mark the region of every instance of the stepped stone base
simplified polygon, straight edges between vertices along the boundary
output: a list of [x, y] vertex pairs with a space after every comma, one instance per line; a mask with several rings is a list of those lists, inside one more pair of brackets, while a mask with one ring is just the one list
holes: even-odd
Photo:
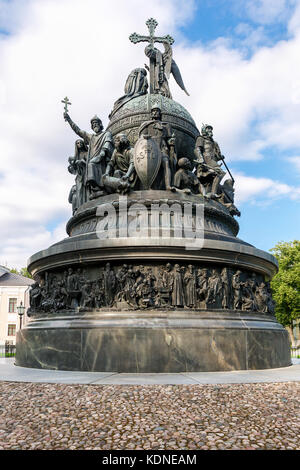
[[121, 312], [109, 310], [81, 315], [71, 315], [34, 319], [18, 333], [18, 343], [16, 365], [35, 368], [84, 371], [94, 371], [134, 373], [165, 373], [221, 371], [274, 368], [285, 367], [291, 365], [290, 351], [288, 333], [273, 317], [234, 311], [187, 311], [179, 309], [172, 311], [133, 311]]

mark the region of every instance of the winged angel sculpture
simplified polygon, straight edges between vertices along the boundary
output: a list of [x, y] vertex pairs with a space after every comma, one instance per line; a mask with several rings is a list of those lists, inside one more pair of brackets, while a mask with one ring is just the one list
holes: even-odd
[[[150, 61], [150, 68], [147, 67], [150, 73], [150, 93], [156, 94], [160, 94], [168, 98], [172, 98], [169, 87], [168, 81], [171, 74], [172, 74], [176, 82], [185, 93], [189, 95], [184, 85], [179, 68], [173, 58], [172, 46], [174, 39], [169, 35], [162, 37], [154, 36], [154, 32], [158, 24], [155, 19], [151, 18], [146, 23], [149, 30], [149, 36], [142, 36], [134, 32], [129, 38], [133, 43], [144, 42], [149, 42], [145, 49], [145, 53]], [[154, 43], [162, 43], [164, 47], [164, 52], [162, 52], [154, 46]]]

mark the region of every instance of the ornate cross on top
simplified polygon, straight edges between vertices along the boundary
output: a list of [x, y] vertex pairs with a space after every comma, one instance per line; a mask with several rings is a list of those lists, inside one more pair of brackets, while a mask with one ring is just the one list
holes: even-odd
[[[154, 50], [154, 43], [166, 43], [170, 45], [170, 46], [174, 43], [174, 39], [169, 35], [161, 37], [154, 35], [156, 27], [157, 27], [158, 23], [154, 18], [151, 18], [146, 21], [146, 25], [149, 31], [149, 36], [140, 35], [135, 32], [129, 36], [130, 41], [135, 44], [141, 42], [148, 42], [150, 47], [150, 48]], [[159, 80], [159, 82], [163, 82], [161, 69], [156, 74], [155, 69], [155, 60], [150, 58], [150, 93], [157, 93], [158, 89], [157, 80]], [[159, 72], [159, 78], [155, 77]]]
[[73, 104], [69, 101], [68, 97], [66, 97], [62, 100], [60, 101], [65, 104], [64, 109], [67, 114], [68, 111], [68, 105], [69, 105]]
[[157, 37], [153, 35], [158, 24], [158, 22], [153, 18], [151, 18], [146, 21], [146, 25], [148, 28], [149, 32], [149, 36], [143, 36], [136, 33], [135, 32], [129, 36], [130, 41], [136, 44], [136, 43], [141, 42], [149, 42], [153, 47], [155, 42], [163, 43], [166, 42], [170, 44], [171, 46], [174, 42], [174, 39], [169, 35], [167, 35], [163, 37]]

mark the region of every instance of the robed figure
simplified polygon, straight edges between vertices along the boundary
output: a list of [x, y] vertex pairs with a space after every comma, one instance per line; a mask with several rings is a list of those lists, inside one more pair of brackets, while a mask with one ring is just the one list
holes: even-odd
[[104, 194], [104, 189], [102, 177], [105, 172], [106, 166], [108, 161], [111, 157], [114, 147], [112, 134], [108, 131], [103, 131], [102, 121], [95, 115], [91, 120], [91, 127], [94, 133], [92, 134], [82, 130], [72, 121], [68, 113], [64, 112], [64, 117], [74, 132], [84, 140], [88, 146], [86, 177], [86, 182], [89, 192], [89, 200]]
[[196, 278], [194, 270], [193, 265], [189, 265], [187, 270], [184, 276], [185, 292], [185, 294], [186, 306], [191, 308], [196, 306]]
[[180, 307], [184, 306], [185, 302], [184, 288], [183, 283], [182, 275], [180, 267], [177, 263], [174, 267], [172, 283], [172, 305], [176, 307], [176, 306]]
[[104, 291], [105, 301], [107, 306], [111, 306], [113, 304], [114, 298], [114, 294], [116, 283], [116, 278], [114, 272], [111, 268], [110, 263], [107, 263], [104, 271], [103, 272], [103, 277]]
[[188, 93], [185, 88], [179, 69], [173, 58], [173, 53], [171, 45], [167, 41], [163, 42], [164, 49], [163, 53], [151, 44], [145, 47], [145, 55], [150, 59], [150, 69], [152, 73], [150, 71], [152, 93], [156, 94], [160, 94], [168, 98], [172, 99], [172, 96], [169, 87], [168, 81], [171, 73], [175, 80], [180, 87], [188, 96]]
[[147, 71], [143, 68], [134, 68], [127, 78], [124, 89], [125, 94], [116, 101], [114, 105], [113, 109], [109, 116], [110, 120], [113, 116], [124, 104], [137, 97], [143, 95], [147, 93], [148, 88]]
[[221, 279], [217, 270], [213, 269], [211, 275], [208, 280], [208, 295], [207, 299], [208, 303], [213, 304], [216, 308], [220, 308], [221, 301], [222, 288], [222, 284]]
[[42, 297], [41, 287], [40, 287], [38, 282], [34, 282], [36, 283], [32, 284], [31, 288], [29, 292], [30, 303], [30, 307], [27, 312], [27, 314], [28, 316], [38, 308], [39, 308], [41, 303]]
[[69, 162], [68, 171], [72, 174], [76, 175], [75, 181], [75, 185], [71, 189], [69, 196], [69, 201], [72, 205], [73, 213], [74, 214], [80, 205], [81, 205], [87, 201], [86, 182], [86, 168], [88, 149], [87, 145], [82, 139], [78, 139], [75, 143], [75, 150], [74, 157], [69, 157]]
[[176, 172], [174, 178], [174, 185], [176, 189], [183, 192], [187, 194], [194, 193], [198, 193], [199, 182], [197, 176], [191, 171], [192, 167], [190, 160], [185, 157], [183, 157], [178, 160], [178, 165], [179, 169]]
[[133, 189], [136, 183], [137, 177], [135, 170], [133, 158], [134, 156], [134, 151], [126, 134], [122, 133], [114, 137], [115, 148], [113, 152], [112, 156], [107, 165], [105, 173], [103, 176], [103, 181], [106, 189], [110, 192], [116, 192], [115, 188], [123, 190], [125, 193], [129, 188]]

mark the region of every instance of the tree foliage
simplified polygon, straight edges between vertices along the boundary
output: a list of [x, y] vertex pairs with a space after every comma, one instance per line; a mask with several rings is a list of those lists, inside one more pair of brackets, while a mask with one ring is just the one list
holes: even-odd
[[270, 250], [278, 260], [279, 267], [279, 271], [273, 278], [271, 282], [273, 297], [276, 303], [275, 313], [278, 321], [284, 326], [292, 327], [296, 320], [300, 318], [300, 240], [295, 240], [290, 242], [279, 242], [274, 248]]
[[30, 273], [28, 271], [26, 267], [24, 267], [19, 270], [16, 268], [10, 268], [9, 271], [11, 272], [22, 276], [25, 277], [32, 279], [32, 277]]

